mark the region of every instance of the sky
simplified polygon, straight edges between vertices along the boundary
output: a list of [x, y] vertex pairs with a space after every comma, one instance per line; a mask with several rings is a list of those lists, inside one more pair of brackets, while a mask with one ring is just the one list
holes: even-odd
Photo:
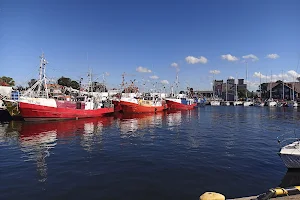
[[0, 76], [11, 76], [18, 85], [26, 85], [31, 78], [38, 78], [39, 57], [43, 51], [48, 62], [46, 72], [49, 79], [57, 79], [62, 76], [69, 77], [74, 80], [87, 79], [87, 74], [90, 68], [96, 81], [103, 81], [103, 77], [110, 88], [119, 86], [122, 81], [122, 73], [126, 72], [125, 81], [136, 80], [136, 84], [140, 86], [146, 84], [145, 88], [151, 88], [155, 82], [157, 87], [163, 87], [170, 88], [174, 83], [178, 72], [180, 88], [192, 87], [196, 90], [212, 90], [212, 79], [221, 79], [225, 80], [229, 77], [246, 79], [250, 90], [256, 89], [261, 77], [263, 81], [273, 80], [280, 79], [291, 81], [298, 76], [298, 61], [300, 57], [300, 1], [296, 0], [242, 0], [211, 0], [207, 1], [197, 0], [126, 0], [88, 0], [82, 1], [72, 0], [26, 0], [0, 0]]

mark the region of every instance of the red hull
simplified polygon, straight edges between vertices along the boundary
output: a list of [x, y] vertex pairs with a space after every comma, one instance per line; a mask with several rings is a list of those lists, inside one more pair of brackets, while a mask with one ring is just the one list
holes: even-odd
[[190, 105], [187, 105], [183, 104], [168, 100], [166, 100], [167, 104], [169, 109], [178, 110], [190, 110], [197, 106], [197, 103], [194, 103]]
[[93, 117], [97, 117], [101, 116], [105, 114], [112, 113], [114, 112], [114, 108], [104, 108], [93, 110], [76, 109], [70, 108], [58, 108], [38, 105], [21, 102], [20, 101], [19, 106], [20, 112], [25, 121], [31, 121], [50, 120], [71, 119], [88, 118]]
[[120, 101], [117, 101], [113, 100], [112, 102], [114, 105], [114, 111], [117, 112], [121, 112], [122, 111], [122, 107]]
[[152, 113], [159, 112], [163, 111], [167, 109], [167, 105], [166, 104], [162, 106], [142, 106], [134, 103], [126, 102], [121, 101], [120, 104], [121, 102], [122, 109], [124, 113]]

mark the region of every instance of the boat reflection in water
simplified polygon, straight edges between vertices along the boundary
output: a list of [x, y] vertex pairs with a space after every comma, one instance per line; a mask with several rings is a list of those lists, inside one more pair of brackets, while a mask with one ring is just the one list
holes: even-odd
[[21, 124], [20, 136], [19, 137], [19, 141], [21, 149], [25, 154], [25, 161], [35, 161], [37, 165], [37, 169], [39, 176], [39, 180], [42, 182], [46, 180], [47, 176], [47, 169], [46, 158], [51, 155], [51, 149], [55, 148], [58, 140], [70, 140], [78, 135], [82, 136], [80, 143], [82, 147], [86, 150], [91, 150], [93, 144], [99, 142], [99, 134], [101, 136], [102, 128], [111, 124], [113, 120], [113, 117], [107, 117], [103, 118], [93, 118], [76, 120], [58, 121], [45, 122], [35, 123], [29, 123], [25, 122]]
[[[120, 129], [121, 137], [135, 137], [140, 136], [146, 134], [146, 132], [140, 131], [146, 129], [147, 129], [148, 132], [152, 130], [154, 130], [154, 128], [158, 128], [162, 126], [163, 120], [166, 115], [166, 112], [158, 112], [154, 114], [153, 113], [149, 113], [129, 114], [125, 114], [119, 113], [114, 116], [118, 119], [118, 128]], [[136, 131], [140, 130], [139, 132]]]
[[181, 125], [183, 118], [182, 120], [182, 116], [189, 116], [192, 111], [190, 110], [183, 110], [181, 111], [168, 111], [167, 121], [167, 125], [169, 130], [172, 130]]
[[82, 134], [81, 138], [80, 143], [84, 150], [88, 151], [92, 151], [93, 149], [93, 145], [96, 144], [101, 144], [102, 142], [102, 134], [104, 127], [113, 125], [112, 124], [114, 119], [113, 117], [106, 117], [102, 118], [96, 119], [91, 118], [90, 120], [84, 120], [84, 126], [82, 127], [77, 127], [77, 130]]
[[300, 184], [300, 169], [291, 169], [287, 171], [280, 184], [279, 187], [284, 187], [299, 186]]

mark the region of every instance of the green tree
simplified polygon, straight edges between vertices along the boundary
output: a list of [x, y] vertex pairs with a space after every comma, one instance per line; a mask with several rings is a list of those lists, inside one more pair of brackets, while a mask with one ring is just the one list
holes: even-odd
[[72, 80], [70, 84], [70, 88], [71, 87], [74, 89], [79, 89], [80, 87], [79, 83], [76, 81]]
[[245, 90], [242, 90], [238, 91], [238, 97], [241, 98], [245, 98], [246, 96], [246, 91]]
[[4, 85], [13, 86], [15, 85], [15, 81], [12, 79], [14, 78], [3, 76], [1, 77], [0, 78], [0, 85]]
[[70, 87], [71, 85], [72, 80], [70, 78], [64, 77], [62, 75], [62, 77], [58, 79], [57, 83], [60, 85]]

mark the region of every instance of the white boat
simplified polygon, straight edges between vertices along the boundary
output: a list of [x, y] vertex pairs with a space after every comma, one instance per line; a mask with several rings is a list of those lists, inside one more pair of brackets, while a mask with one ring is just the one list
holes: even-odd
[[294, 101], [292, 105], [294, 107], [298, 107], [298, 105], [297, 101]]
[[254, 102], [252, 101], [245, 101], [243, 104], [244, 107], [253, 106], [254, 104]]
[[230, 106], [230, 102], [227, 101], [223, 104], [226, 106]]
[[213, 106], [220, 106], [220, 103], [222, 103], [218, 100], [212, 100], [211, 102], [210, 100], [210, 105]]
[[235, 106], [242, 106], [243, 104], [243, 102], [241, 101], [234, 101], [233, 104]]
[[267, 106], [272, 107], [276, 107], [277, 106], [277, 102], [272, 99], [269, 99], [267, 102]]
[[[284, 146], [281, 146], [281, 148], [278, 154], [281, 158], [283, 162], [288, 169], [295, 169], [300, 168], [300, 142], [299, 138], [293, 137], [295, 138], [283, 138], [281, 141], [279, 137], [278, 139], [278, 143], [281, 145], [283, 144]], [[284, 144], [284, 143], [288, 143], [285, 145]], [[282, 137], [284, 136], [279, 136]], [[290, 140], [290, 144], [289, 142]]]

